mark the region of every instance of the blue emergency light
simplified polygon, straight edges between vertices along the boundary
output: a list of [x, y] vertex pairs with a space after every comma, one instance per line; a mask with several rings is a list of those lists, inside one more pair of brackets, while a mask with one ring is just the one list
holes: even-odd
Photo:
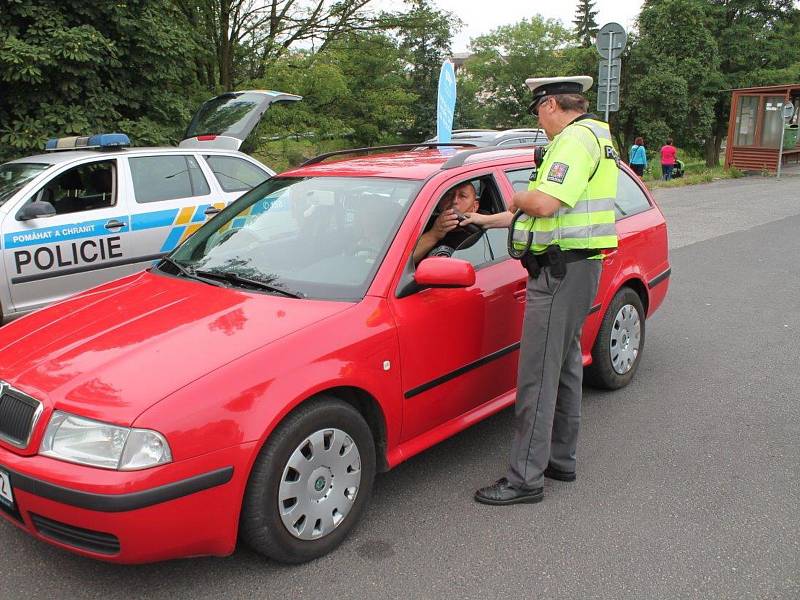
[[130, 140], [127, 135], [119, 133], [107, 133], [90, 136], [76, 136], [61, 138], [53, 138], [47, 141], [45, 147], [46, 151], [76, 150], [87, 149], [106, 149], [126, 147], [130, 146]]

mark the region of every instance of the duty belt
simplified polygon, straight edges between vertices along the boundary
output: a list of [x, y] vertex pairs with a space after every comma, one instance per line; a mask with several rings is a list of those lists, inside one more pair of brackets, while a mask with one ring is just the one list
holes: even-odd
[[599, 254], [599, 250], [595, 249], [583, 250], [571, 250], [563, 251], [556, 245], [551, 245], [546, 252], [539, 254], [534, 254], [531, 252], [526, 252], [520, 260], [522, 264], [528, 272], [530, 277], [537, 278], [543, 267], [550, 267], [553, 275], [557, 277], [563, 277], [566, 273], [566, 264], [586, 259]]

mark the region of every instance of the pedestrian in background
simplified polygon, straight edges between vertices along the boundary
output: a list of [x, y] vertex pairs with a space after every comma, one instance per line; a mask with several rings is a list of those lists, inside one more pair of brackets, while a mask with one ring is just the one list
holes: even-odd
[[643, 137], [636, 137], [634, 144], [630, 149], [629, 154], [629, 163], [633, 171], [642, 179], [644, 171], [647, 165], [646, 150], [643, 144]]
[[673, 146], [673, 142], [672, 138], [667, 138], [666, 143], [661, 149], [662, 180], [669, 181], [672, 177], [672, 173], [675, 165], [677, 149]]

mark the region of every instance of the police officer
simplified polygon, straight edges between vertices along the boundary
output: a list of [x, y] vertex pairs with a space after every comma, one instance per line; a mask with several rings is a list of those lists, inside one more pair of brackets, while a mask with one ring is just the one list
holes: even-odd
[[601, 249], [617, 247], [614, 206], [618, 174], [618, 159], [612, 144], [608, 125], [585, 112], [589, 104], [582, 94], [592, 86], [591, 76], [528, 79], [526, 83], [534, 93], [530, 109], [552, 140], [527, 190], [515, 193], [510, 210], [518, 216], [470, 214], [468, 221], [488, 227], [512, 226], [513, 254], [521, 259], [529, 274], [518, 374], [514, 435], [507, 476], [475, 492], [476, 501], [494, 505], [540, 502], [543, 498], [543, 477], [572, 482], [576, 477], [576, 450], [581, 406], [582, 362], [580, 339], [582, 326], [596, 294], [602, 266]]

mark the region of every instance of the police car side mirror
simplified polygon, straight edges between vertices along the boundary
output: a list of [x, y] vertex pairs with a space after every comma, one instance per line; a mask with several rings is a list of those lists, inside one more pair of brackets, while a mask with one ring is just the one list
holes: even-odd
[[44, 201], [34, 201], [24, 206], [17, 214], [17, 220], [21, 221], [25, 221], [37, 218], [51, 217], [56, 215], [56, 211], [51, 203]]

